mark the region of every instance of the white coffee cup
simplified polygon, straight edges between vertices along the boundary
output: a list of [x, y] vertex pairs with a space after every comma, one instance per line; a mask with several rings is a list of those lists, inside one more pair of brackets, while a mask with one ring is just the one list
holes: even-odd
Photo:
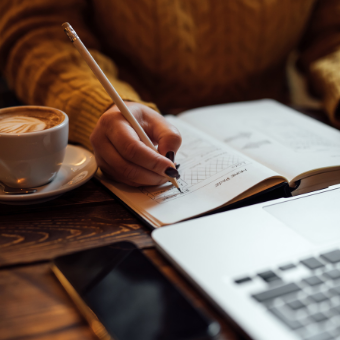
[[[19, 106], [0, 109], [0, 181], [11, 187], [18, 188], [24, 188], [41, 186], [53, 180], [57, 173], [63, 161], [68, 141], [68, 135], [69, 123], [68, 116], [63, 112], [55, 108], [40, 106]], [[56, 119], [49, 125], [44, 121], [45, 117], [60, 117], [60, 122]], [[27, 118], [19, 118], [23, 116], [31, 117], [29, 122], [21, 122]], [[16, 124], [13, 125], [13, 116], [16, 120]], [[37, 122], [41, 119], [42, 123]], [[58, 125], [53, 126], [54, 122]], [[45, 123], [45, 129], [42, 128]]]

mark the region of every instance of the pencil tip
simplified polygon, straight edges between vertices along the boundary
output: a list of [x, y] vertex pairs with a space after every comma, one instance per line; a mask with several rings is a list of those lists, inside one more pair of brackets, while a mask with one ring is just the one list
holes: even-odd
[[182, 192], [180, 188], [176, 188], [178, 189], [181, 194]]

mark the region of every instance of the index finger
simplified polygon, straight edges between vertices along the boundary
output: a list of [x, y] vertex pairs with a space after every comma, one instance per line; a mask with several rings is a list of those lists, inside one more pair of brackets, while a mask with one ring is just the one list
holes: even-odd
[[145, 107], [140, 118], [142, 121], [142, 127], [153, 142], [158, 145], [158, 152], [165, 156], [169, 152], [176, 154], [182, 142], [181, 136], [177, 128], [170, 123], [161, 115], [155, 111], [148, 107]]
[[115, 118], [114, 125], [110, 124], [107, 128], [107, 137], [114, 146], [119, 154], [126, 160], [163, 176], [178, 177], [178, 172], [175, 171], [173, 163], [167, 158], [145, 145], [140, 139], [135, 131], [122, 115]]

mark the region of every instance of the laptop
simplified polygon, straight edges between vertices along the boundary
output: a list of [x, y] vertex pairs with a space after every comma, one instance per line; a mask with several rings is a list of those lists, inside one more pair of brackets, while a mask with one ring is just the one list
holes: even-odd
[[296, 197], [280, 199], [180, 223], [152, 231], [152, 237], [160, 251], [226, 316], [233, 319], [250, 338], [258, 340], [286, 340], [290, 339], [319, 340], [340, 339], [340, 185]]

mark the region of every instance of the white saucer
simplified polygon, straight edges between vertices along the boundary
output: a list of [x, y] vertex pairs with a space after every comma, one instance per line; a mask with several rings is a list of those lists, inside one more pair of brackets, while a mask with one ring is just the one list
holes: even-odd
[[96, 172], [97, 166], [94, 155], [90, 151], [78, 146], [68, 145], [63, 163], [56, 176], [50, 183], [40, 187], [36, 187], [37, 191], [35, 193], [22, 195], [9, 195], [4, 193], [2, 188], [0, 186], [0, 203], [21, 205], [26, 204], [32, 204], [44, 202], [55, 198], [66, 192], [76, 188], [88, 181]]

